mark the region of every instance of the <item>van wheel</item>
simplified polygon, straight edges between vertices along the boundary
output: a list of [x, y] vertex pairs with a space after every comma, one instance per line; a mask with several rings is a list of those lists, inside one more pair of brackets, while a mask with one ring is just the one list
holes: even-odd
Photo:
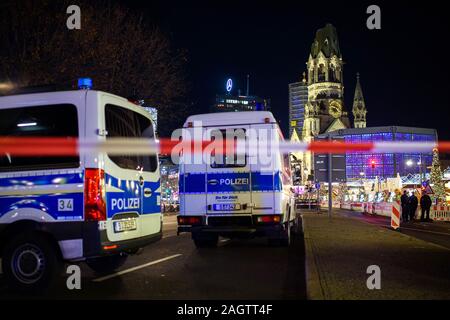
[[280, 245], [286, 247], [291, 245], [292, 241], [292, 234], [293, 224], [291, 221], [287, 221], [285, 230], [286, 229], [282, 236], [280, 240]]
[[294, 236], [301, 236], [303, 233], [302, 223], [302, 219], [301, 216], [297, 216], [294, 221], [291, 231]]
[[124, 264], [128, 257], [128, 255], [122, 254], [117, 254], [115, 255], [106, 256], [102, 257], [92, 258], [86, 260], [86, 264], [93, 270], [97, 273], [101, 274], [110, 273], [116, 270]]
[[280, 233], [279, 237], [275, 238], [269, 238], [267, 243], [271, 246], [281, 246], [286, 247], [291, 245], [292, 239], [292, 231], [293, 225], [292, 227], [291, 222], [286, 222], [286, 225], [285, 230]]
[[35, 292], [44, 291], [54, 286], [57, 276], [61, 274], [63, 264], [58, 254], [54, 245], [48, 238], [41, 234], [34, 232], [29, 232], [18, 235], [6, 244], [2, 261], [2, 267], [6, 281], [12, 289], [21, 292]]
[[202, 234], [202, 235], [193, 234], [193, 239], [194, 243], [197, 248], [212, 248], [217, 247], [218, 241], [218, 235], [208, 235], [206, 236]]

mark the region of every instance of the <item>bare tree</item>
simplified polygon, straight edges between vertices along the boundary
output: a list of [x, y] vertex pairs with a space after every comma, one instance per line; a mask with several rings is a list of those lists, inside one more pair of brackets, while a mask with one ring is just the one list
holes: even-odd
[[17, 0], [3, 3], [0, 8], [0, 81], [9, 81], [20, 86], [46, 84], [73, 84], [78, 77], [87, 76], [93, 79], [95, 88], [127, 97], [133, 97], [145, 100], [146, 104], [157, 107], [161, 134], [165, 135], [183, 120], [187, 106], [183, 103], [187, 91], [184, 67], [187, 60], [185, 51], [173, 49], [169, 40], [158, 28], [149, 24], [142, 15], [120, 5], [106, 1], [102, 2], [76, 1], [81, 10], [81, 30], [69, 30], [66, 25], [66, 21], [69, 16], [66, 12], [67, 7], [74, 2], [45, 0], [38, 1], [28, 0]]

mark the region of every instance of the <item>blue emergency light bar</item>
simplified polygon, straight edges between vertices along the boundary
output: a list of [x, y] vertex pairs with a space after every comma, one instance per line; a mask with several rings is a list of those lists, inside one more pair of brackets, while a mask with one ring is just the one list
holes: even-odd
[[90, 78], [79, 78], [78, 81], [78, 88], [81, 89], [88, 89], [86, 90], [92, 89], [93, 85], [92, 79]]

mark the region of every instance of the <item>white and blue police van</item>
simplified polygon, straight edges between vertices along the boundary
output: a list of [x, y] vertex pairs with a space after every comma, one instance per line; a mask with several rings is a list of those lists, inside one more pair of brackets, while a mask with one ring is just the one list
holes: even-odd
[[[300, 221], [294, 209], [294, 197], [289, 154], [284, 154], [276, 150], [272, 152], [250, 150], [248, 140], [242, 153], [237, 150], [233, 155], [225, 153], [211, 154], [211, 150], [202, 149], [203, 162], [193, 161], [196, 156], [195, 152], [181, 152], [179, 184], [180, 210], [178, 218], [178, 233], [191, 232], [193, 241], [197, 247], [213, 247], [217, 245], [219, 236], [230, 238], [261, 236], [268, 238], [270, 244], [289, 245], [291, 241], [291, 235], [298, 230]], [[264, 133], [267, 139], [273, 142], [280, 142], [284, 139], [281, 131], [272, 113], [264, 111], [248, 111], [243, 112], [227, 112], [196, 115], [188, 117], [183, 127], [183, 139], [195, 139], [214, 140], [217, 135], [223, 134], [223, 140], [231, 141], [228, 133], [239, 132], [241, 137], [236, 136], [231, 139], [247, 140], [251, 132], [253, 141], [261, 140], [260, 134]], [[268, 160], [264, 164], [257, 159], [261, 152], [268, 154]], [[235, 157], [230, 162], [223, 158]]]
[[[158, 156], [114, 155], [99, 152], [91, 154], [78, 154], [74, 156], [49, 156], [18, 157], [7, 154], [0, 154], [0, 253], [3, 273], [10, 286], [17, 289], [41, 290], [54, 283], [65, 262], [85, 261], [97, 273], [111, 272], [122, 265], [129, 254], [137, 253], [144, 246], [161, 238], [162, 232], [162, 217], [160, 207], [160, 180]], [[88, 90], [84, 86], [82, 90], [20, 94], [0, 97], [0, 137], [49, 137], [101, 141], [111, 138], [140, 138], [155, 139], [155, 130], [150, 115], [141, 107], [121, 97], [101, 91]]]

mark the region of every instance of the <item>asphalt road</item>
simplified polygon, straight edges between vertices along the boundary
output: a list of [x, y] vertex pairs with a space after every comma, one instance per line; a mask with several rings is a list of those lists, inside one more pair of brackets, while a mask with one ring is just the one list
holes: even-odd
[[65, 285], [65, 277], [61, 278], [59, 290], [38, 296], [24, 296], [11, 293], [6, 286], [0, 273], [0, 299], [32, 298], [39, 299], [205, 299], [306, 299], [304, 260], [304, 246], [303, 239], [296, 239], [290, 248], [268, 246], [265, 239], [237, 240], [221, 239], [218, 248], [196, 249], [189, 234], [176, 235], [176, 223], [175, 216], [164, 218], [164, 235], [162, 240], [147, 247], [140, 255], [130, 256], [125, 264], [116, 273], [101, 277], [92, 272], [84, 263], [80, 263], [82, 275], [81, 290], [68, 290]]

